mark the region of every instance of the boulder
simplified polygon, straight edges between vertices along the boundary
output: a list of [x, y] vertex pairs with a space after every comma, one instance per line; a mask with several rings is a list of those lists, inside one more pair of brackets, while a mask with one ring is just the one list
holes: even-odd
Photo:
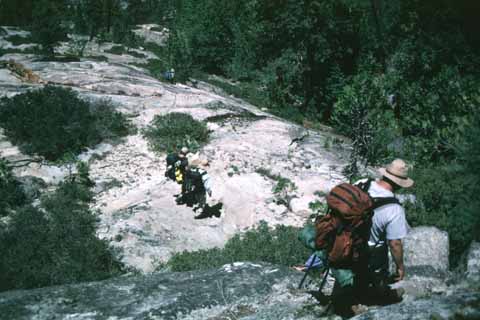
[[467, 255], [466, 276], [466, 280], [469, 281], [473, 281], [477, 282], [480, 281], [480, 242], [473, 242], [471, 245]]
[[440, 276], [445, 276], [449, 268], [449, 246], [448, 233], [440, 230], [434, 227], [418, 227], [411, 229], [407, 236], [403, 241], [405, 266], [407, 270], [415, 270], [416, 275], [421, 273], [427, 275], [433, 273]]
[[[448, 275], [449, 261], [449, 249], [448, 234], [434, 227], [418, 227], [412, 229], [403, 241], [404, 251], [404, 260], [406, 275], [404, 280], [394, 285], [404, 288], [407, 294], [407, 298], [420, 297], [430, 294], [432, 292], [445, 292], [447, 289], [445, 280]], [[391, 272], [395, 273], [395, 265], [391, 259], [390, 266]]]

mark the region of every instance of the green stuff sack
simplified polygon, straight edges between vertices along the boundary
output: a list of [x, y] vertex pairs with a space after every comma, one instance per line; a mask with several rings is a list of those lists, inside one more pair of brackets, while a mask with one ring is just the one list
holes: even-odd
[[316, 236], [316, 229], [314, 225], [308, 224], [299, 232], [298, 238], [301, 243], [308, 248], [312, 250], [316, 250], [316, 244], [315, 246]]

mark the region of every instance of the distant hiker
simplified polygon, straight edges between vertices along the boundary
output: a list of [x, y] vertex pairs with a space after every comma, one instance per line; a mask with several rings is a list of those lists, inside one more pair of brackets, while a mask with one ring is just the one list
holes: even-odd
[[[385, 167], [380, 169], [381, 179], [374, 181], [367, 179], [362, 180], [354, 185], [344, 183], [332, 189], [326, 199], [330, 210], [327, 214], [316, 221], [314, 238], [306, 236], [303, 241], [316, 250], [315, 254], [328, 266], [336, 281], [332, 298], [332, 302], [336, 313], [345, 316], [352, 316], [362, 310], [362, 304], [388, 304], [401, 301], [402, 291], [391, 289], [389, 285], [392, 281], [398, 281], [403, 279], [405, 275], [402, 239], [407, 235], [408, 227], [404, 209], [393, 193], [400, 189], [410, 187], [414, 184], [407, 174], [408, 170], [404, 160], [397, 159]], [[388, 248], [396, 265], [396, 273], [393, 278], [389, 278], [388, 265]]]
[[164, 73], [164, 78], [171, 83], [175, 83], [175, 72], [174, 68], [171, 68], [171, 69], [165, 72]]

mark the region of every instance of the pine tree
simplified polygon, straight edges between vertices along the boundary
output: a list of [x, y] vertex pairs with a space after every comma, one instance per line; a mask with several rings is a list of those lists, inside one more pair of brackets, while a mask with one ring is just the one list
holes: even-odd
[[59, 41], [64, 40], [66, 36], [66, 30], [62, 24], [62, 19], [61, 10], [64, 4], [63, 1], [38, 0], [38, 2], [35, 2], [32, 20], [32, 36], [35, 42], [36, 41], [42, 46], [42, 50], [49, 56], [54, 56], [55, 52], [54, 50]]

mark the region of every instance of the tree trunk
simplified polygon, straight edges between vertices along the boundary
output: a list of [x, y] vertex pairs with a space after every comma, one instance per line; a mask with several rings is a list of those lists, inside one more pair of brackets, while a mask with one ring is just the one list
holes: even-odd
[[384, 43], [379, 15], [380, 17], [380, 0], [370, 0], [371, 4], [372, 13], [374, 18], [377, 39], [379, 42], [379, 53], [382, 65], [384, 70], [386, 69], [386, 55]]

